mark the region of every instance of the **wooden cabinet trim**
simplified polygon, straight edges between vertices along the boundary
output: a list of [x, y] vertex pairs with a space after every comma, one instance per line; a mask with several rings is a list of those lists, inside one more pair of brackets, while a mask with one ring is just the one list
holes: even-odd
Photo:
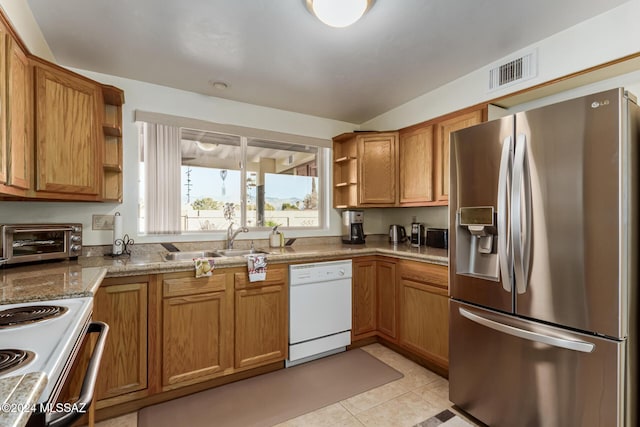
[[205, 293], [221, 291], [225, 291], [227, 278], [225, 273], [215, 273], [211, 276], [196, 279], [193, 272], [186, 272], [182, 273], [172, 273], [163, 275], [163, 297], [172, 297], [188, 295], [198, 293]]
[[433, 286], [439, 287], [448, 291], [448, 267], [438, 265], [415, 262], [400, 261], [399, 266], [399, 274], [401, 278], [410, 280], [421, 283], [427, 283]]
[[235, 272], [234, 277], [235, 289], [242, 289], [250, 287], [255, 287], [268, 286], [274, 284], [286, 283], [288, 274], [288, 266], [283, 266], [278, 265], [274, 266], [269, 265], [267, 269], [266, 279], [262, 281], [254, 282], [249, 281], [248, 273], [246, 271], [242, 272]]

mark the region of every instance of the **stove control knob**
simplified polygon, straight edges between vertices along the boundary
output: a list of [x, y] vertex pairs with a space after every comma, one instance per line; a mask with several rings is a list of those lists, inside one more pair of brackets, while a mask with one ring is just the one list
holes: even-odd
[[80, 251], [81, 247], [81, 245], [72, 245], [71, 248], [71, 250], [75, 252]]
[[82, 227], [80, 226], [72, 226], [72, 230], [74, 233], [78, 233], [82, 231]]
[[344, 269], [339, 269], [338, 271], [338, 275], [340, 276], [344, 276], [345, 274], [345, 273]]
[[72, 236], [71, 239], [72, 242], [76, 243], [81, 241], [82, 240], [81, 236]]

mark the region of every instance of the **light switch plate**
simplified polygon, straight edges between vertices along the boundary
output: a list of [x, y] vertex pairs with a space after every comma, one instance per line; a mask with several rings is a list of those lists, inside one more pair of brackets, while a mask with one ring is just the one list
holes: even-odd
[[94, 214], [92, 217], [92, 230], [113, 230], [114, 219], [114, 215], [98, 215]]

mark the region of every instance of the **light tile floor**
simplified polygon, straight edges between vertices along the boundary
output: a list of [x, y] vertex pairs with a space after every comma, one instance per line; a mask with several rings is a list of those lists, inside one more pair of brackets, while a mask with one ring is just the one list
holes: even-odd
[[[373, 344], [361, 348], [405, 375], [402, 378], [350, 398], [279, 424], [277, 427], [333, 427], [337, 426], [352, 427], [411, 427], [439, 413], [445, 409], [450, 409], [452, 404], [448, 399], [448, 384], [447, 380], [380, 344]], [[97, 423], [96, 427], [137, 427], [137, 412]], [[455, 426], [474, 426], [473, 422], [456, 419]], [[455, 424], [447, 422], [446, 426]]]

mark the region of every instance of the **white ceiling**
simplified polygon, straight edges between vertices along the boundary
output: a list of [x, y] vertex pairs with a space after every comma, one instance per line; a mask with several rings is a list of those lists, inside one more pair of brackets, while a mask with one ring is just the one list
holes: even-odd
[[[351, 27], [343, 29], [329, 28], [311, 16], [301, 0], [58, 0], [27, 0], [57, 61], [62, 65], [104, 73], [249, 103], [355, 123], [361, 123], [517, 50], [621, 4], [627, 0], [377, 0], [367, 15]], [[209, 85], [210, 80], [228, 82], [229, 89], [217, 90]]]

